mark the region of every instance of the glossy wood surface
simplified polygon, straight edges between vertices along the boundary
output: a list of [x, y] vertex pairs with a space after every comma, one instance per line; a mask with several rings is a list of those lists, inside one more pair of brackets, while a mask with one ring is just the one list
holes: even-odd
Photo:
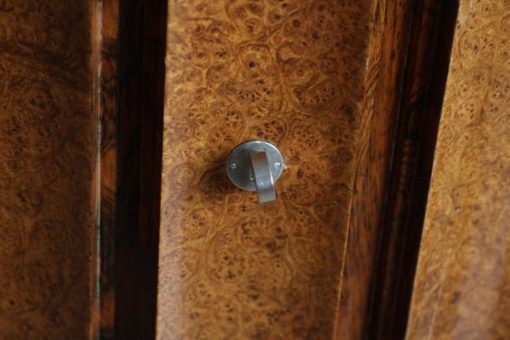
[[95, 293], [96, 227], [98, 211], [98, 116], [96, 95], [97, 91], [98, 27], [95, 1], [53, 1], [9, 0], [0, 2], [0, 262], [0, 339], [37, 339], [88, 338], [93, 332], [94, 325]]
[[[159, 269], [158, 314], [158, 338], [267, 338], [276, 339], [299, 338], [331, 338], [334, 332], [357, 160], [366, 147], [361, 148], [362, 129], [371, 128], [370, 110], [365, 107], [366, 91], [371, 91], [366, 68], [373, 8], [372, 1], [345, 2], [329, 1], [267, 1], [169, 2], [165, 114]], [[226, 179], [224, 167], [227, 154], [237, 144], [249, 139], [266, 139], [278, 145], [284, 155], [287, 167], [277, 185], [278, 202], [271, 206], [258, 206], [256, 195], [235, 189]]]
[[[363, 325], [365, 336], [370, 339], [400, 339], [405, 336], [412, 289], [425, 210], [435, 144], [445, 87], [458, 5], [458, 1], [426, 0], [419, 0], [412, 3], [408, 2], [407, 10], [403, 7], [395, 14], [402, 18], [407, 13], [408, 19], [404, 29], [404, 38], [399, 38], [407, 42], [405, 47], [398, 47], [399, 54], [404, 55], [404, 65], [394, 70], [402, 75], [402, 80], [398, 87], [394, 136], [389, 139], [392, 144], [391, 161], [386, 171], [389, 182], [384, 190], [384, 205], [380, 215], [376, 215], [382, 222], [376, 248], [371, 250], [377, 254], [373, 268], [369, 310], [368, 314]], [[388, 30], [395, 30], [395, 25], [388, 25]]]
[[466, 1], [461, 2], [456, 30], [445, 100], [441, 121], [424, 232], [420, 252], [407, 338], [412, 339], [508, 339], [510, 335], [510, 193], [510, 61], [508, 49], [510, 38], [510, 9], [508, 1], [499, 0], [485, 1]]
[[94, 333], [102, 339], [113, 338], [115, 330], [115, 304], [116, 300], [115, 273], [115, 251], [118, 198], [119, 185], [118, 176], [119, 167], [118, 154], [119, 147], [118, 142], [118, 100], [119, 18], [119, 0], [103, 0], [100, 8], [101, 20], [99, 35], [100, 43], [100, 57], [99, 61], [100, 67], [98, 96], [101, 133], [99, 137], [100, 151], [100, 215], [98, 232], [99, 242], [99, 271], [98, 275], [99, 285], [98, 289], [99, 307], [97, 314], [98, 321]]
[[393, 132], [396, 128], [397, 110], [401, 93], [401, 87], [407, 50], [408, 28], [412, 3], [408, 1], [391, 1], [379, 1], [372, 16], [370, 44], [367, 65], [363, 109], [364, 120], [360, 127], [359, 141], [360, 145], [356, 158], [352, 203], [350, 209], [349, 228], [345, 254], [345, 262], [337, 323], [336, 339], [362, 339], [366, 337], [370, 326], [371, 312], [369, 308], [373, 282], [375, 278], [377, 251], [385, 210], [386, 192], [389, 179], [389, 168], [393, 145]]

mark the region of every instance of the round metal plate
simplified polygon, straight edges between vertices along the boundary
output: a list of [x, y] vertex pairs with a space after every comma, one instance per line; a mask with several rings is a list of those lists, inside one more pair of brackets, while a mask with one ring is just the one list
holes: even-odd
[[231, 182], [238, 188], [249, 191], [256, 191], [255, 179], [251, 164], [250, 154], [262, 151], [266, 152], [268, 157], [271, 173], [275, 183], [280, 176], [284, 167], [283, 157], [277, 147], [270, 143], [265, 141], [249, 141], [241, 144], [234, 148], [229, 155], [227, 161], [227, 175]]

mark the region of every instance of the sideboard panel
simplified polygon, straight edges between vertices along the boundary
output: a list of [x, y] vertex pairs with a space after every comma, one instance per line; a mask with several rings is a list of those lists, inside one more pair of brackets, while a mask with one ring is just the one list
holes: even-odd
[[444, 106], [441, 120], [423, 237], [414, 289], [408, 332], [408, 339], [507, 339], [510, 335], [510, 224], [510, 61], [508, 48], [510, 40], [510, 8], [507, 0], [462, 1], [459, 12]]
[[[374, 91], [371, 60], [369, 56], [374, 2], [370, 0], [354, 2], [322, 1], [267, 1], [169, 2], [162, 172], [157, 329], [159, 338], [221, 339], [225, 338], [330, 339], [335, 331], [353, 188], [358, 166], [365, 154], [372, 118], [369, 99]], [[278, 183], [278, 200], [274, 205], [261, 207], [255, 195], [238, 190], [227, 182], [224, 169], [227, 153], [242, 141], [260, 139], [272, 141], [282, 150], [287, 168]]]
[[0, 259], [0, 339], [35, 338], [87, 338], [91, 334], [95, 265], [95, 235], [97, 216], [97, 145], [99, 129], [96, 106], [94, 67], [97, 63], [95, 2], [86, 0], [58, 1], [7, 0], [0, 3]]

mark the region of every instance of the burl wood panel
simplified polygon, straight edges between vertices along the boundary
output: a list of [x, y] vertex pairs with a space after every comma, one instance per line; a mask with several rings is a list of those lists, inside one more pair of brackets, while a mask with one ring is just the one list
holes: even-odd
[[510, 59], [509, 54], [510, 30], [510, 8], [508, 0], [461, 1], [444, 106], [441, 121], [424, 231], [414, 289], [408, 332], [408, 339], [508, 339], [510, 335], [510, 216]]
[[[357, 155], [359, 151], [359, 127], [368, 123], [369, 110], [362, 110], [365, 104], [367, 53], [373, 9], [372, 1], [226, 1], [169, 1], [163, 161], [157, 333], [160, 339], [191, 338], [196, 339], [251, 338], [258, 339], [331, 338], [334, 331]], [[277, 185], [278, 202], [271, 206], [258, 206], [256, 195], [235, 189], [227, 180], [224, 171], [225, 157], [235, 145], [248, 139], [266, 139], [279, 146], [285, 158], [287, 167]]]
[[91, 312], [93, 301], [95, 264], [94, 266], [97, 182], [96, 177], [98, 120], [93, 93], [95, 87], [93, 70], [96, 42], [93, 38], [96, 27], [94, 2], [85, 0], [73, 1], [59, 1], [8, 0], [0, 2], [0, 264], [0, 339], [39, 339], [86, 338], [90, 336]]

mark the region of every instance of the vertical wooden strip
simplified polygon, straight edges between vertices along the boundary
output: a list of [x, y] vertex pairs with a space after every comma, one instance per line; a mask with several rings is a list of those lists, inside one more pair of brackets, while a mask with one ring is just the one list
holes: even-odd
[[367, 330], [370, 338], [404, 338], [407, 322], [407, 318], [421, 232], [424, 216], [434, 148], [445, 85], [458, 3], [454, 1], [419, 0], [410, 9], [411, 22], [408, 28], [408, 44], [405, 48], [406, 62], [401, 68], [403, 76], [396, 115], [396, 121], [393, 154], [390, 165], [386, 204], [382, 218], [382, 226], [376, 263], [370, 314], [370, 322]]
[[338, 339], [360, 339], [365, 337], [369, 329], [370, 321], [369, 303], [374, 280], [377, 260], [377, 252], [381, 235], [381, 227], [384, 220], [391, 160], [397, 119], [397, 115], [405, 64], [411, 10], [413, 5], [412, 1], [389, 1], [379, 1], [373, 15], [371, 40], [367, 64], [368, 70], [365, 81], [366, 86], [362, 112], [364, 119], [361, 124], [360, 147], [356, 161], [356, 172], [353, 189], [354, 194], [350, 210], [349, 231], [346, 247], [345, 261], [336, 335]]
[[101, 48], [100, 61], [100, 83], [99, 96], [101, 131], [100, 141], [101, 163], [100, 173], [101, 189], [101, 196], [99, 236], [99, 299], [100, 303], [98, 336], [102, 339], [114, 338], [115, 300], [115, 233], [118, 187], [117, 175], [118, 169], [118, 60], [119, 0], [103, 0], [101, 4], [101, 11], [100, 44]]

